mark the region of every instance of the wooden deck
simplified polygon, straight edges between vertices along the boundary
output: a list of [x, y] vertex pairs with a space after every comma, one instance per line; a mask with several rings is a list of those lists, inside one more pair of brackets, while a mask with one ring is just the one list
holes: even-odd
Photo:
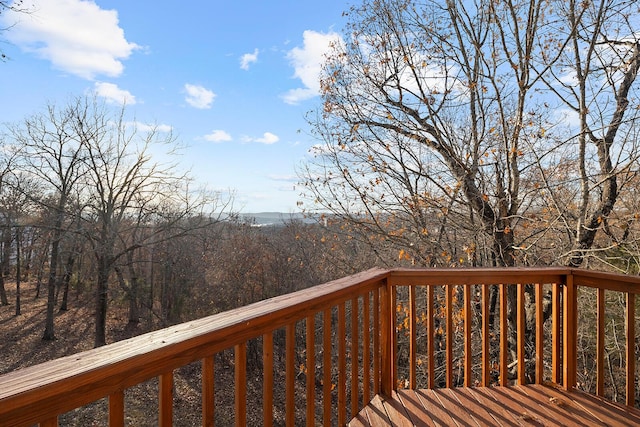
[[554, 386], [528, 385], [527, 386], [458, 388], [421, 390], [397, 390], [390, 399], [378, 395], [349, 423], [349, 427], [379, 426], [456, 426], [460, 427], [497, 426], [640, 426], [640, 410], [612, 403], [593, 395], [578, 391], [567, 392]]

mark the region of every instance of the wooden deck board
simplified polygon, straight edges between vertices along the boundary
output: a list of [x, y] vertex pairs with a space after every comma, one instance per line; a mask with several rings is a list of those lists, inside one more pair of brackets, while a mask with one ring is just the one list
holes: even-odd
[[495, 426], [496, 425], [502, 426], [503, 424], [498, 421], [498, 419], [493, 417], [491, 413], [487, 409], [487, 407], [480, 404], [480, 403], [474, 394], [471, 388], [464, 388], [459, 390], [448, 390], [452, 395], [456, 397], [460, 404], [462, 411], [471, 415], [477, 424], [481, 427]]
[[595, 417], [581, 406], [574, 403], [572, 399], [567, 398], [566, 394], [559, 393], [554, 388], [537, 385], [533, 385], [528, 387], [519, 387], [526, 395], [538, 402], [541, 407], [555, 419], [561, 422], [565, 421], [569, 422], [573, 421], [583, 425], [596, 424], [602, 423], [602, 421]]
[[436, 425], [432, 419], [420, 417], [419, 414], [423, 413], [425, 409], [415, 391], [416, 390], [400, 390], [397, 394], [401, 402], [405, 407], [410, 421], [417, 427], [436, 427]]
[[467, 389], [485, 410], [487, 410], [496, 421], [496, 425], [507, 427], [521, 427], [527, 424], [517, 418], [512, 411], [510, 411], [501, 404], [498, 403], [493, 396], [489, 393], [490, 389], [485, 387], [478, 388], [469, 388]]
[[528, 386], [460, 388], [425, 390], [399, 390], [390, 397], [377, 396], [348, 425], [354, 427], [381, 426], [448, 426], [467, 427], [490, 426], [594, 426], [640, 426], [640, 410], [613, 403], [602, 398], [578, 391], [569, 392], [552, 386], [533, 385]]
[[419, 390], [415, 393], [420, 399], [426, 411], [421, 415], [429, 414], [429, 418], [433, 420], [436, 426], [460, 426], [455, 420], [454, 416], [443, 408], [439, 400], [433, 390]]

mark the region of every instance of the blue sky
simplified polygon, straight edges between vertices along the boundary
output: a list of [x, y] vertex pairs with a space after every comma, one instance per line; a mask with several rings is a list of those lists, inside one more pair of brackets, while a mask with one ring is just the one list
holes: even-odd
[[295, 212], [300, 198], [295, 171], [315, 142], [308, 134], [305, 113], [319, 105], [317, 78], [320, 63], [330, 41], [337, 38], [345, 22], [342, 14], [349, 6], [349, 1], [257, 0], [168, 2], [144, 0], [26, 0], [34, 13], [27, 15], [2, 14], [0, 24], [11, 29], [3, 32], [1, 49], [9, 58], [0, 68], [3, 101], [0, 105], [0, 122], [15, 122], [41, 110], [49, 103], [64, 105], [70, 97], [95, 92], [107, 102], [117, 105], [126, 100], [129, 115], [141, 124], [153, 124], [172, 131], [179, 141], [187, 146], [180, 160], [182, 169], [190, 168], [195, 179], [213, 189], [235, 191], [235, 208], [247, 212]]

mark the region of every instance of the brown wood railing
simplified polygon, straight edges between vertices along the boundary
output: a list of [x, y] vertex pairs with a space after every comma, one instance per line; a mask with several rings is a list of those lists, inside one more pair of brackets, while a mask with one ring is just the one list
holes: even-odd
[[[144, 335], [0, 376], [0, 426], [29, 425], [56, 426], [62, 414], [108, 396], [108, 421], [111, 426], [125, 425], [127, 389], [154, 378], [158, 378], [157, 423], [164, 426], [174, 423], [174, 372], [185, 365], [201, 361], [201, 424], [210, 426], [223, 415], [215, 401], [221, 389], [215, 390], [215, 379], [222, 369], [234, 369], [233, 408], [224, 409], [240, 427], [259, 416], [260, 424], [312, 425], [345, 425], [376, 393], [389, 394], [399, 387], [416, 388], [501, 385], [552, 382], [570, 390], [577, 386], [577, 369], [595, 360], [594, 393], [606, 396], [605, 349], [606, 318], [619, 315], [607, 297], [621, 294], [626, 302], [622, 315], [626, 321], [624, 391], [627, 406], [636, 404], [636, 294], [640, 292], [640, 278], [563, 268], [541, 269], [374, 269], [311, 288]], [[596, 331], [595, 347], [578, 358], [578, 331], [586, 327]], [[583, 325], [578, 300], [585, 298], [587, 310], [593, 309], [593, 326]], [[258, 369], [248, 369], [248, 348], [259, 348], [261, 357]], [[233, 351], [232, 368], [216, 363], [215, 354]], [[257, 397], [247, 385], [258, 374], [263, 387]]]

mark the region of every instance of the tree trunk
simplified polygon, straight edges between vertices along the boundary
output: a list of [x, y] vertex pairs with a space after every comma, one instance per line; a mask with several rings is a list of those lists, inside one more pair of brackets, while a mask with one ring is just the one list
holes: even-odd
[[59, 218], [54, 229], [54, 235], [52, 240], [51, 249], [49, 271], [49, 276], [47, 286], [47, 303], [45, 327], [43, 339], [48, 341], [55, 340], [54, 321], [55, 298], [57, 283], [57, 270], [58, 258], [61, 233], [62, 220]]
[[138, 324], [140, 321], [140, 312], [138, 300], [139, 288], [139, 280], [136, 276], [131, 279], [130, 289], [129, 302], [129, 309], [128, 324]]
[[16, 304], [15, 315], [18, 316], [21, 314], [20, 285], [21, 285], [21, 236], [20, 229], [16, 227]]
[[4, 281], [2, 274], [0, 274], [0, 306], [10, 305], [9, 304], [6, 292]]
[[140, 320], [140, 306], [139, 301], [140, 279], [134, 267], [133, 251], [127, 252], [127, 260], [129, 268], [130, 281], [129, 304], [129, 315], [128, 324], [138, 324]]
[[40, 298], [40, 293], [43, 277], [45, 264], [47, 256], [49, 246], [47, 243], [44, 250], [39, 258], [36, 275], [36, 286], [35, 299]]
[[97, 290], [96, 301], [95, 324], [95, 347], [106, 345], [106, 325], [108, 302], [108, 291], [109, 263], [103, 258], [98, 258], [98, 269]]
[[7, 297], [4, 278], [5, 276], [4, 274], [6, 269], [5, 266], [7, 251], [5, 248], [8, 245], [6, 236], [8, 233], [6, 229], [3, 231], [2, 252], [2, 259], [0, 263], [0, 305], [4, 306], [10, 304]]
[[65, 272], [62, 279], [63, 295], [62, 301], [60, 306], [59, 311], [68, 311], [68, 299], [70, 283], [71, 278], [74, 264], [76, 257], [76, 249], [74, 248], [69, 255], [65, 267]]

